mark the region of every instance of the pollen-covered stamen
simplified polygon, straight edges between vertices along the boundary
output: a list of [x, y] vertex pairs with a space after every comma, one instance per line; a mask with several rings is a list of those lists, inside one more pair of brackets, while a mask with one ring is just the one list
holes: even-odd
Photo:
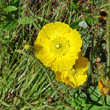
[[61, 48], [61, 44], [56, 44], [55, 48], [60, 49]]

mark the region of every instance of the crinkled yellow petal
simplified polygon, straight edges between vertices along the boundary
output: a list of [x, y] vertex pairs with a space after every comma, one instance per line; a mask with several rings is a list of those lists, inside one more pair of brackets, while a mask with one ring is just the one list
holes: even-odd
[[74, 88], [78, 87], [83, 84], [86, 80], [87, 76], [86, 72], [88, 68], [89, 63], [87, 59], [83, 57], [79, 57], [72, 69], [68, 70], [69, 71], [57, 72], [59, 71], [55, 72], [56, 76], [56, 79], [59, 81], [61, 81], [72, 86]]
[[83, 84], [86, 80], [87, 76], [86, 71], [85, 73], [79, 74], [74, 74], [74, 76], [70, 77], [69, 75], [69, 81], [72, 82], [68, 85], [70, 85], [74, 88], [78, 87]]
[[[49, 47], [49, 42], [50, 42], [48, 38], [43, 36], [39, 37], [38, 35], [38, 37], [34, 43], [34, 48], [35, 52], [34, 50], [35, 56], [35, 57], [42, 61], [45, 66], [49, 67], [49, 64], [54, 61], [55, 57], [50, 51], [48, 47]], [[49, 60], [46, 60], [47, 59]]]
[[54, 37], [58, 36], [62, 37], [62, 35], [68, 32], [70, 32], [68, 31], [72, 28], [68, 27], [70, 26], [66, 24], [61, 22], [53, 22], [55, 23], [50, 23], [45, 25], [42, 29], [42, 34], [43, 32], [46, 36], [47, 34], [47, 36], [49, 39], [53, 39]]
[[[45, 66], [49, 67], [49, 66], [51, 63], [52, 62], [55, 60], [55, 56], [47, 49], [49, 48], [43, 47], [40, 45], [35, 45], [34, 49], [35, 47], [35, 57], [42, 61], [42, 62]], [[47, 59], [48, 59], [48, 60], [47, 61]]]
[[50, 40], [46, 37], [44, 36], [40, 33], [38, 33], [42, 35], [41, 36], [39, 35], [38, 36], [35, 42], [34, 41], [34, 46], [39, 45], [43, 46], [43, 47], [47, 46], [48, 47]]
[[79, 52], [82, 45], [81, 35], [79, 33], [76, 29], [74, 29], [69, 32], [71, 33], [67, 33], [63, 36], [65, 37], [68, 36], [70, 36], [66, 38], [69, 40], [70, 46], [70, 51], [68, 52], [73, 53]]
[[58, 72], [65, 71], [71, 69], [74, 64], [75, 64], [75, 60], [79, 58], [78, 57], [77, 55], [72, 56], [66, 55], [65, 56], [57, 58], [56, 59], [52, 64], [51, 62], [51, 69], [55, 71], [60, 71]]

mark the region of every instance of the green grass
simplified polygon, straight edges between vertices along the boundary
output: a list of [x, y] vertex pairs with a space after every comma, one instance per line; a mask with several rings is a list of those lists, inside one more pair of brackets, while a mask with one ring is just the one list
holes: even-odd
[[[100, 27], [98, 20], [99, 11], [103, 8], [108, 9], [108, 5], [106, 0], [92, 0], [87, 4], [81, 5], [79, 1], [71, 0], [42, 0], [42, 2], [39, 0], [27, 0], [29, 1], [23, 0], [0, 0], [0, 110], [101, 110], [110, 110], [110, 97], [108, 96], [105, 98], [102, 96], [100, 94], [97, 86], [98, 80], [104, 73], [102, 72], [106, 70], [106, 43], [101, 42], [106, 40], [106, 29]], [[64, 22], [68, 24], [73, 28], [75, 28], [81, 33], [83, 42], [82, 52], [83, 56], [85, 56], [89, 59], [90, 63], [87, 80], [84, 85], [80, 86], [81, 87], [75, 89], [70, 86], [56, 80], [55, 75], [50, 69], [46, 67], [38, 60], [34, 56], [34, 52], [31, 50], [27, 50], [23, 47], [27, 44], [33, 46], [35, 40], [42, 26], [50, 22], [54, 22], [55, 21], [60, 21]], [[89, 26], [85, 29], [78, 25], [81, 20], [85, 20]], [[98, 66], [96, 63], [96, 60], [99, 57], [101, 61]]]

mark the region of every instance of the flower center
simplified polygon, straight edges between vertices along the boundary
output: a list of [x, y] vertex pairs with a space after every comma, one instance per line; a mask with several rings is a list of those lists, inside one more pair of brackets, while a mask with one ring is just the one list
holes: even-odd
[[56, 44], [55, 48], [60, 49], [61, 48], [61, 44]]
[[69, 42], [66, 38], [62, 37], [58, 37], [54, 38], [54, 39], [50, 41], [49, 48], [49, 49], [52, 53], [58, 57], [64, 56], [68, 51], [70, 46], [69, 43]]

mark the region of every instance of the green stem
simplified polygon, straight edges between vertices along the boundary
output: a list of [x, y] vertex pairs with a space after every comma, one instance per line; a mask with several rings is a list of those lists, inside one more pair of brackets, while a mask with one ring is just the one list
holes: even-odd
[[108, 3], [109, 5], [108, 17], [107, 28], [107, 77], [108, 75], [110, 79], [109, 71], [110, 73], [110, 0], [109, 1]]

